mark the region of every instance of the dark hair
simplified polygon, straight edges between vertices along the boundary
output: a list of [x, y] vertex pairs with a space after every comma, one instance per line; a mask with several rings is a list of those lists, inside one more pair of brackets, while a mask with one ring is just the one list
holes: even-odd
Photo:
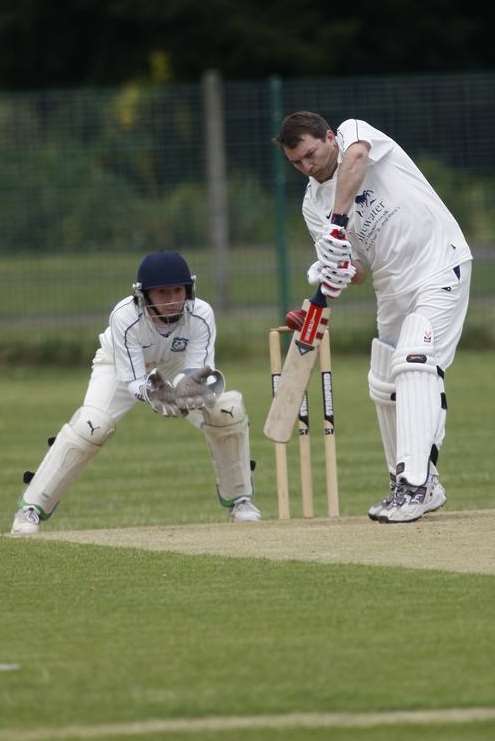
[[296, 147], [304, 134], [309, 134], [315, 138], [325, 140], [327, 132], [332, 129], [327, 121], [320, 115], [312, 112], [304, 111], [299, 111], [286, 116], [283, 121], [278, 136], [272, 140], [280, 146], [292, 149]]

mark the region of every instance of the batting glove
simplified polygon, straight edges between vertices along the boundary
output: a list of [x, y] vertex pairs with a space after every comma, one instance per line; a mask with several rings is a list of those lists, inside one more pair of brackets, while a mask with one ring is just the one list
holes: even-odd
[[346, 267], [338, 268], [335, 269], [324, 266], [321, 271], [322, 278], [321, 291], [323, 294], [332, 298], [336, 298], [341, 294], [342, 290], [350, 284], [356, 272], [355, 267], [349, 262]]
[[311, 285], [320, 285], [322, 293], [326, 296], [333, 298], [337, 298], [345, 287], [349, 284], [356, 273], [355, 267], [347, 260], [341, 262], [341, 266], [323, 264], [322, 262], [317, 261], [311, 265], [307, 273], [308, 281]]
[[315, 244], [317, 255], [320, 261], [328, 265], [332, 264], [338, 266], [343, 261], [351, 259], [351, 245], [346, 235], [345, 228], [335, 224], [331, 224], [330, 233], [319, 239]]

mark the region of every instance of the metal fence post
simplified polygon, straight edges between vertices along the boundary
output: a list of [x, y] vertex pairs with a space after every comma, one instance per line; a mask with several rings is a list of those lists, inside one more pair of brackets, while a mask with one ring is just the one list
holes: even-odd
[[215, 277], [216, 293], [215, 304], [218, 309], [223, 309], [228, 305], [229, 253], [229, 236], [227, 183], [225, 145], [224, 112], [221, 78], [218, 72], [214, 70], [207, 70], [203, 76], [202, 81], [204, 107], [206, 123], [206, 150], [210, 243], [213, 248], [215, 257]]
[[[278, 147], [273, 146], [273, 180], [275, 211], [275, 239], [277, 259], [279, 304], [281, 317], [284, 318], [289, 308], [290, 302], [290, 271], [286, 232], [286, 189], [285, 166], [283, 155]], [[282, 96], [282, 79], [273, 75], [270, 79], [270, 99], [273, 137], [277, 135], [279, 131], [283, 113]]]

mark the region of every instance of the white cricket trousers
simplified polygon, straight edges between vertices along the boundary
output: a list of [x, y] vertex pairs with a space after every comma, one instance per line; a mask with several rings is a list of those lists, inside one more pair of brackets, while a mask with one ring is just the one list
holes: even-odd
[[[96, 361], [93, 366], [83, 405], [91, 406], [108, 413], [116, 424], [138, 401], [129, 394], [127, 384], [118, 380], [115, 371], [115, 366], [111, 363]], [[197, 429], [201, 429], [203, 422], [203, 417], [201, 413], [196, 411], [191, 411], [183, 417]]]
[[468, 306], [472, 261], [462, 262], [455, 270], [450, 268], [432, 279], [431, 283], [422, 286], [410, 292], [391, 297], [378, 298], [377, 320], [378, 338], [384, 342], [396, 348], [404, 319], [410, 314], [417, 313], [425, 317], [431, 322], [433, 330], [435, 361], [444, 371], [452, 364], [461, 334]]
[[126, 384], [118, 380], [115, 371], [115, 366], [111, 363], [106, 363], [94, 362], [92, 371], [83, 404], [97, 408], [108, 413], [115, 423], [122, 418], [137, 402], [130, 394]]

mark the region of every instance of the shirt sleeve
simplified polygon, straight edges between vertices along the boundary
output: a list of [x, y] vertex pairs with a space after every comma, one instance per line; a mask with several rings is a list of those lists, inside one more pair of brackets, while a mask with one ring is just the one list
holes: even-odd
[[355, 119], [350, 119], [343, 122], [337, 129], [337, 143], [340, 151], [344, 154], [347, 149], [353, 144], [360, 141], [366, 141], [370, 146], [369, 157], [372, 162], [377, 162], [390, 152], [394, 145], [393, 140], [382, 132], [374, 128], [367, 123], [363, 121]]
[[126, 383], [143, 379], [146, 375], [146, 370], [143, 352], [138, 335], [139, 323], [140, 319], [139, 315], [131, 319], [126, 318], [125, 313], [116, 311], [111, 314], [109, 324], [112, 336], [116, 373], [119, 380]]
[[302, 211], [305, 222], [312, 239], [314, 243], [323, 235], [324, 229], [321, 218], [314, 206], [311, 199], [311, 195], [310, 190], [311, 186], [309, 183], [303, 200]]

